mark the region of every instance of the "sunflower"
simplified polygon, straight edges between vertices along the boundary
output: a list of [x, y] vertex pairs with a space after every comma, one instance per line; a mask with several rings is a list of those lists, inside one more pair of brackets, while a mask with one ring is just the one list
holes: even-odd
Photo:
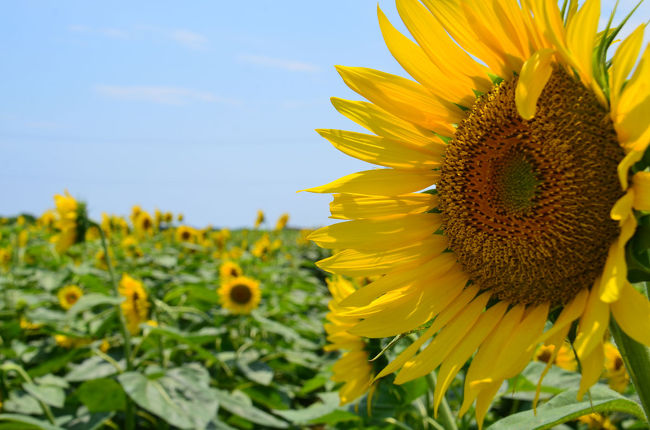
[[58, 299], [60, 304], [63, 309], [69, 309], [83, 296], [83, 292], [79, 286], [75, 285], [67, 285], [60, 289], [57, 294]]
[[175, 236], [178, 242], [184, 242], [188, 243], [195, 242], [198, 236], [197, 230], [189, 226], [181, 225], [176, 230]]
[[328, 288], [333, 296], [328, 305], [330, 311], [326, 317], [329, 322], [324, 326], [329, 344], [324, 347], [324, 351], [332, 351], [341, 350], [345, 351], [339, 360], [334, 364], [332, 381], [344, 383], [339, 391], [340, 403], [342, 405], [349, 403], [360, 397], [371, 389], [374, 376], [373, 371], [366, 348], [366, 342], [360, 336], [351, 334], [347, 331], [359, 323], [359, 318], [346, 316], [345, 309], [340, 306], [341, 302], [356, 290], [351, 283], [340, 276], [327, 280]]
[[[402, 34], [378, 11], [381, 30], [392, 55], [417, 82], [368, 68], [337, 67], [347, 86], [371, 102], [332, 99], [337, 110], [374, 134], [335, 130], [317, 130], [341, 152], [385, 168], [358, 172], [308, 191], [334, 194], [331, 217], [348, 221], [319, 229], [309, 237], [321, 247], [344, 250], [318, 263], [323, 270], [353, 277], [383, 275], [342, 301], [349, 314], [363, 319], [349, 332], [366, 337], [387, 337], [414, 330], [433, 319], [420, 338], [377, 375], [381, 377], [399, 370], [395, 383], [404, 383], [440, 368], [434, 395], [435, 411], [456, 374], [476, 351], [467, 373], [461, 415], [476, 401], [476, 417], [480, 425], [503, 380], [521, 372], [541, 343], [552, 344], [559, 350], [575, 320], [579, 322], [574, 345], [583, 369], [578, 398], [599, 379], [604, 360], [603, 335], [612, 314], [622, 331], [639, 342], [650, 346], [650, 302], [626, 280], [625, 245], [635, 232], [637, 210], [650, 210], [650, 174], [641, 160], [649, 142], [650, 50], [646, 49], [636, 67], [645, 28], [643, 24], [624, 40], [610, 59], [607, 51], [621, 27], [598, 32], [600, 1], [589, 0], [578, 10], [576, 1], [561, 10], [552, 0], [461, 1], [397, 0], [397, 10], [416, 43]], [[544, 330], [549, 314], [555, 322]]]
[[218, 290], [224, 308], [228, 309], [232, 314], [248, 314], [254, 309], [258, 307], [261, 297], [259, 282], [248, 277], [241, 276], [232, 278], [223, 282]]
[[286, 226], [288, 222], [289, 218], [289, 214], [287, 213], [283, 213], [279, 218], [276, 223], [275, 228], [276, 231], [283, 230]]
[[535, 360], [542, 362], [554, 364], [555, 365], [566, 370], [572, 371], [576, 371], [577, 367], [577, 362], [571, 346], [568, 342], [564, 342], [560, 347], [558, 352], [554, 353], [555, 349], [555, 345], [541, 345], [538, 349], [535, 355]]
[[258, 209], [256, 219], [254, 224], [254, 228], [258, 228], [265, 220], [265, 215], [263, 211]]
[[121, 304], [122, 311], [127, 321], [127, 328], [132, 335], [136, 335], [139, 331], [140, 324], [148, 320], [148, 312], [150, 305], [147, 299], [147, 294], [141, 282], [132, 278], [128, 274], [124, 273], [118, 286], [119, 292], [125, 299]]
[[623, 359], [618, 349], [611, 342], [605, 342], [604, 347], [606, 377], [610, 388], [621, 393], [625, 391], [629, 384], [629, 375], [625, 367]]
[[219, 269], [220, 277], [222, 280], [226, 280], [242, 276], [243, 272], [241, 268], [237, 263], [230, 261], [224, 261], [221, 265]]
[[50, 239], [55, 243], [57, 252], [62, 253], [74, 244], [84, 240], [87, 224], [85, 209], [85, 204], [77, 201], [66, 191], [64, 195], [54, 195], [57, 218], [53, 225], [59, 232]]
[[148, 212], [141, 210], [134, 218], [134, 230], [141, 236], [145, 236], [153, 234], [154, 228], [154, 222], [151, 216]]

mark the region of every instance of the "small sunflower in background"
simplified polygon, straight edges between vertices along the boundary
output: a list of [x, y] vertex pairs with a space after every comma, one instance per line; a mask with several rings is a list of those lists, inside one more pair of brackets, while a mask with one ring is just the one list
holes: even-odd
[[54, 226], [56, 221], [57, 216], [55, 211], [50, 209], [45, 211], [38, 219], [37, 222], [38, 225], [47, 230], [51, 230]]
[[83, 295], [83, 291], [79, 286], [75, 285], [68, 285], [63, 287], [58, 291], [57, 296], [61, 307], [66, 310], [71, 308]]
[[[650, 210], [650, 172], [643, 156], [650, 142], [647, 101], [650, 96], [650, 49], [646, 49], [639, 60], [645, 23], [608, 53], [621, 27], [599, 30], [600, 1], [566, 2], [561, 10], [556, 1], [525, 1], [397, 0], [397, 11], [415, 42], [399, 32], [378, 9], [380, 29], [393, 56], [416, 81], [362, 67], [336, 67], [346, 84], [369, 102], [333, 99], [334, 108], [372, 133], [368, 134], [341, 130], [317, 130], [339, 150], [358, 159], [384, 167], [355, 173], [307, 191], [335, 194], [330, 208], [332, 217], [346, 221], [317, 230], [308, 237], [323, 248], [343, 250], [317, 264], [326, 271], [350, 277], [380, 275], [384, 276], [355, 292], [340, 304], [352, 308], [349, 314], [363, 319], [349, 332], [370, 338], [391, 337], [434, 323], [377, 376], [381, 377], [397, 371], [396, 384], [408, 382], [440, 368], [434, 394], [434, 413], [457, 373], [473, 355], [466, 376], [461, 416], [474, 404], [479, 428], [503, 381], [521, 372], [541, 343], [562, 346], [574, 321], [579, 321], [574, 346], [582, 370], [578, 399], [599, 379], [604, 361], [603, 335], [612, 316], [628, 337], [650, 346], [650, 302], [628, 282], [625, 246], [635, 233], [639, 212]], [[544, 327], [551, 311], [559, 315], [550, 328]]]
[[235, 314], [248, 314], [254, 309], [258, 307], [261, 299], [261, 294], [258, 281], [244, 276], [235, 277], [223, 282], [218, 290], [223, 307]]
[[198, 232], [194, 228], [184, 225], [180, 225], [176, 230], [175, 236], [177, 242], [193, 243], [197, 240]]
[[564, 342], [559, 348], [559, 350], [555, 354], [556, 346], [554, 345], [541, 345], [535, 354], [535, 360], [540, 362], [549, 363], [549, 360], [553, 364], [563, 369], [570, 371], [576, 371], [577, 367], [577, 362], [572, 348], [569, 342]]
[[367, 392], [371, 392], [372, 382], [374, 377], [373, 368], [369, 361], [369, 356], [366, 350], [366, 341], [361, 337], [347, 332], [361, 320], [357, 317], [345, 316], [346, 308], [341, 307], [340, 303], [355, 291], [353, 284], [338, 275], [332, 279], [326, 279], [332, 298], [328, 305], [330, 311], [326, 317], [328, 322], [324, 326], [329, 344], [324, 347], [324, 351], [342, 351], [343, 355], [332, 367], [333, 375], [331, 379], [335, 382], [342, 382], [343, 386], [339, 390], [340, 405], [352, 402]]
[[54, 195], [57, 217], [54, 226], [58, 233], [50, 239], [55, 244], [57, 252], [62, 253], [66, 251], [69, 247], [84, 240], [88, 222], [87, 219], [85, 204], [76, 200], [66, 191], [64, 195]]
[[277, 231], [283, 230], [286, 226], [289, 220], [289, 214], [287, 213], [283, 213], [276, 222], [275, 229]]
[[121, 246], [126, 254], [128, 256], [132, 258], [137, 258], [143, 256], [143, 252], [139, 245], [138, 240], [133, 236], [130, 235], [123, 238], [121, 242]]
[[219, 268], [220, 278], [222, 281], [242, 276], [243, 272], [240, 266], [236, 263], [232, 261], [224, 261]]
[[154, 231], [154, 222], [151, 216], [148, 212], [141, 210], [135, 218], [134, 225], [134, 229], [137, 234], [141, 236], [145, 236], [152, 235]]
[[619, 428], [614, 424], [612, 423], [608, 416], [598, 413], [592, 413], [579, 417], [578, 420], [580, 422], [586, 424], [589, 430], [616, 430]]
[[265, 215], [263, 211], [258, 209], [256, 219], [254, 224], [254, 228], [258, 228], [265, 220]]
[[618, 392], [623, 393], [628, 387], [630, 380], [629, 375], [625, 367], [623, 359], [618, 349], [611, 342], [605, 342], [604, 346], [605, 360], [605, 376], [610, 388]]
[[147, 294], [143, 287], [143, 283], [135, 279], [124, 273], [118, 286], [119, 294], [126, 298], [121, 304], [121, 308], [127, 322], [127, 328], [132, 335], [136, 335], [140, 330], [140, 324], [147, 321], [150, 305], [147, 299]]
[[253, 245], [251, 252], [255, 257], [265, 260], [267, 256], [272, 249], [272, 244], [269, 235], [265, 233], [261, 238], [256, 241]]

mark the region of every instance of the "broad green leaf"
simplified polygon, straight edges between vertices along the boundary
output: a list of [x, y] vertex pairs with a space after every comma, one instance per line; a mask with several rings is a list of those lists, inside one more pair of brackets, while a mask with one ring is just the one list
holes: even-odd
[[361, 419], [359, 416], [351, 412], [341, 409], [337, 409], [327, 414], [309, 421], [309, 424], [325, 424], [331, 426], [337, 426], [335, 425], [342, 422], [355, 421], [360, 421]]
[[576, 398], [578, 390], [571, 390], [563, 392], [537, 408], [537, 415], [531, 410], [509, 416], [493, 424], [488, 430], [498, 430], [521, 429], [540, 430], [549, 429], [557, 425], [577, 418], [583, 415], [595, 412], [606, 412], [615, 411], [633, 415], [640, 419], [645, 419], [643, 410], [637, 403], [604, 386], [593, 386], [580, 402]]
[[[64, 378], [69, 381], [83, 381], [107, 377], [116, 374], [117, 370], [114, 366], [98, 356], [94, 356], [85, 360], [79, 364], [73, 366], [71, 371]], [[124, 368], [124, 360], [120, 363]]]
[[321, 401], [313, 404], [306, 408], [298, 410], [274, 411], [277, 414], [289, 420], [296, 425], [305, 425], [312, 422], [318, 422], [317, 420], [322, 417], [331, 413], [339, 407], [339, 396], [337, 392], [318, 394]]
[[205, 360], [210, 367], [215, 360], [214, 354], [198, 345], [197, 343], [193, 342], [191, 336], [179, 330], [168, 327], [154, 327], [150, 329], [152, 334], [159, 334], [173, 339], [181, 343], [188, 345], [190, 349], [194, 350], [198, 356]]
[[93, 413], [89, 413], [85, 407], [80, 407], [77, 412], [77, 416], [66, 422], [65, 425], [67, 430], [101, 430], [108, 428], [108, 426], [104, 426], [104, 423], [109, 420], [115, 415], [113, 412]]
[[126, 398], [123, 390], [120, 384], [113, 379], [105, 378], [100, 379], [96, 379], [84, 382], [79, 388], [76, 393], [79, 399], [88, 409], [91, 413], [100, 412], [109, 412], [113, 411], [124, 410], [126, 402]]
[[8, 399], [5, 400], [3, 404], [3, 410], [9, 412], [13, 412], [17, 414], [38, 415], [42, 413], [41, 407], [36, 398], [21, 390], [14, 390], [10, 392]]
[[274, 387], [258, 386], [251, 386], [240, 390], [255, 402], [264, 406], [270, 409], [284, 410], [288, 409], [291, 402], [291, 400], [287, 394]]
[[0, 414], [0, 422], [8, 422], [17, 423], [25, 425], [20, 427], [13, 427], [16, 429], [27, 429], [32, 428], [26, 426], [33, 426], [37, 429], [44, 430], [65, 430], [64, 428], [53, 425], [46, 421], [33, 418], [29, 416], [16, 414]]
[[253, 316], [257, 321], [261, 323], [261, 329], [280, 335], [290, 342], [297, 346], [309, 349], [317, 349], [318, 345], [304, 338], [294, 330], [282, 324], [264, 317], [253, 311]]
[[205, 369], [195, 364], [191, 364], [146, 376], [137, 372], [127, 372], [118, 376], [119, 381], [127, 394], [141, 407], [163, 419], [173, 425], [183, 429], [203, 429], [216, 414], [218, 406], [218, 399], [217, 390], [208, 387], [209, 375]]
[[269, 385], [273, 379], [274, 374], [273, 369], [263, 362], [257, 360], [253, 361], [248, 359], [244, 356], [240, 356], [237, 361], [237, 365], [247, 378], [252, 381], [262, 385]]
[[221, 390], [217, 390], [220, 407], [228, 411], [253, 423], [268, 427], [277, 428], [288, 428], [287, 423], [253, 406], [251, 400], [244, 394], [240, 392], [235, 392], [231, 393]]
[[114, 306], [119, 304], [125, 299], [122, 297], [117, 297], [96, 293], [91, 293], [82, 296], [67, 312], [67, 318], [72, 319], [79, 313], [92, 308], [95, 306], [104, 305], [112, 305]]
[[32, 383], [23, 383], [23, 389], [28, 393], [39, 400], [51, 406], [62, 408], [65, 402], [65, 394], [64, 389], [58, 386], [46, 385], [40, 385]]

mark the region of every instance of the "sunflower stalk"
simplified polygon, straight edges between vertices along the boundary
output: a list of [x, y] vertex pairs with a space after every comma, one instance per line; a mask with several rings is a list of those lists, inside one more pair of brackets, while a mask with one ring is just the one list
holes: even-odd
[[[445, 396], [443, 394], [438, 413], [438, 417], [435, 419], [443, 426], [445, 430], [458, 430], [454, 417], [448, 404]], [[425, 378], [432, 396], [434, 392], [437, 381], [435, 372], [430, 372]]]
[[[127, 325], [125, 316], [121, 308], [121, 304], [117, 304], [116, 308], [124, 341], [124, 354], [126, 362], [126, 367], [127, 371], [133, 370], [133, 364], [131, 354], [131, 337]], [[101, 242], [104, 253], [104, 257], [108, 270], [113, 292], [116, 297], [120, 297], [118, 285], [110, 256], [105, 233], [99, 224], [93, 222], [91, 225], [96, 227], [100, 234]], [[135, 408], [132, 400], [127, 398], [125, 414], [125, 430], [133, 430], [135, 427]]]
[[[615, 340], [635, 388], [640, 400], [646, 416], [646, 421], [650, 421], [650, 349], [631, 338], [621, 329], [613, 318], [610, 324], [610, 330]], [[645, 292], [648, 296], [648, 290], [646, 285]]]

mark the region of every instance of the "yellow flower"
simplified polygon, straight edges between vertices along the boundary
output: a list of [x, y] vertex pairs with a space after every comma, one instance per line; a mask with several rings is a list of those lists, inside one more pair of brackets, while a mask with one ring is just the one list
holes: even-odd
[[258, 210], [257, 213], [256, 219], [254, 224], [254, 228], [257, 228], [264, 222], [265, 218], [264, 212], [262, 210]]
[[49, 230], [49, 229], [53, 228], [56, 220], [56, 215], [55, 211], [51, 210], [46, 210], [37, 221], [38, 225], [42, 227]]
[[234, 278], [230, 278], [223, 282], [218, 290], [223, 307], [235, 314], [248, 314], [254, 309], [258, 307], [261, 297], [259, 282], [248, 277], [241, 276]]
[[228, 259], [239, 260], [243, 255], [244, 251], [242, 248], [238, 247], [232, 247], [228, 252], [224, 253], [222, 257], [225, 259], [230, 258]]
[[103, 339], [99, 347], [100, 350], [105, 353], [109, 350], [111, 346], [110, 342], [106, 339]]
[[91, 339], [84, 338], [70, 337], [62, 334], [58, 334], [53, 337], [55, 337], [55, 341], [57, 345], [63, 348], [69, 349], [82, 347], [87, 345], [91, 343]]
[[[560, 9], [556, 1], [525, 1], [397, 0], [397, 10], [415, 42], [398, 31], [379, 10], [379, 23], [389, 50], [415, 81], [371, 69], [354, 67], [336, 67], [346, 84], [369, 102], [333, 99], [334, 108], [372, 133], [368, 134], [339, 130], [318, 130], [341, 152], [385, 168], [354, 173], [308, 191], [335, 194], [330, 206], [332, 217], [346, 221], [314, 231], [309, 238], [322, 247], [344, 250], [318, 263], [325, 271], [353, 277], [383, 275], [380, 279], [355, 292], [341, 303], [362, 320], [350, 332], [364, 337], [388, 337], [414, 330], [433, 320], [418, 340], [378, 374], [378, 378], [399, 370], [394, 382], [401, 384], [440, 368], [433, 398], [435, 411], [458, 371], [474, 355], [466, 375], [461, 415], [476, 401], [476, 416], [479, 426], [503, 381], [520, 373], [541, 343], [561, 346], [574, 321], [578, 321], [575, 349], [582, 368], [579, 398], [599, 379], [604, 358], [602, 338], [611, 314], [627, 335], [650, 346], [650, 302], [626, 281], [625, 246], [637, 228], [634, 210], [650, 210], [650, 172], [630, 172], [650, 143], [650, 127], [646, 103], [650, 94], [650, 48], [638, 62], [645, 24], [640, 26], [609, 56], [606, 51], [613, 40], [598, 30], [599, 0], [587, 0], [581, 8]], [[544, 330], [550, 310], [560, 309], [558, 320]]]
[[76, 285], [67, 285], [59, 290], [57, 294], [58, 299], [61, 307], [66, 310], [71, 308], [83, 295], [83, 291]]
[[[103, 249], [99, 249], [95, 255], [95, 266], [103, 270], [108, 270], [108, 267], [105, 256], [105, 253]], [[109, 249], [109, 257], [112, 261], [114, 258], [114, 254], [112, 250], [113, 249]]]
[[95, 226], [93, 226], [86, 230], [85, 239], [87, 241], [91, 241], [96, 240], [100, 238], [100, 234], [99, 229]]
[[221, 265], [219, 271], [221, 280], [225, 280], [235, 278], [242, 276], [243, 272], [241, 268], [237, 263], [230, 261], [224, 261]]
[[626, 370], [622, 357], [618, 349], [611, 342], [605, 342], [604, 346], [606, 378], [607, 378], [609, 387], [614, 390], [623, 393], [629, 384], [630, 377]]
[[286, 226], [288, 222], [289, 218], [289, 213], [285, 213], [280, 216], [281, 217], [277, 220], [275, 228], [276, 231], [283, 230]]
[[271, 242], [268, 234], [264, 234], [261, 238], [254, 243], [253, 248], [251, 252], [255, 256], [264, 260], [271, 249]]
[[33, 323], [29, 321], [23, 316], [20, 320], [20, 325], [21, 329], [26, 330], [36, 330], [42, 327], [44, 325], [40, 323]]
[[136, 238], [132, 236], [126, 236], [121, 242], [121, 246], [129, 257], [140, 257], [144, 254], [139, 246]]
[[134, 229], [138, 235], [142, 237], [147, 236], [153, 234], [154, 228], [154, 223], [149, 213], [141, 210], [135, 218], [134, 225]]
[[571, 346], [568, 342], [564, 342], [560, 347], [558, 353], [554, 354], [556, 348], [555, 345], [541, 345], [538, 349], [535, 355], [535, 360], [547, 363], [552, 360], [551, 364], [553, 364], [566, 370], [572, 371], [576, 371], [577, 367], [577, 362]]
[[57, 214], [57, 219], [54, 226], [58, 230], [58, 234], [52, 237], [52, 240], [56, 245], [57, 252], [62, 253], [66, 251], [71, 246], [80, 240], [77, 221], [80, 207], [79, 203], [66, 191], [64, 195], [54, 195]]
[[184, 215], [181, 213], [180, 212], [177, 216], [177, 220], [178, 222], [182, 222], [184, 219]]
[[326, 280], [332, 296], [328, 306], [330, 310], [326, 318], [330, 322], [325, 324], [325, 328], [329, 344], [324, 347], [325, 351], [343, 350], [344, 352], [340, 359], [334, 364], [332, 380], [336, 382], [343, 382], [344, 384], [339, 391], [340, 405], [350, 403], [370, 390], [374, 376], [373, 371], [366, 348], [366, 341], [361, 337], [348, 332], [361, 320], [357, 317], [344, 315], [346, 310], [340, 304], [344, 299], [352, 294], [355, 290], [354, 286], [348, 281], [339, 276]]
[[313, 231], [312, 229], [301, 229], [299, 233], [299, 235], [297, 239], [297, 244], [300, 245], [305, 246], [310, 244], [308, 237]]
[[29, 238], [29, 234], [27, 230], [23, 230], [19, 232], [18, 237], [18, 245], [21, 249], [25, 247], [27, 243]]
[[170, 212], [165, 212], [163, 216], [163, 218], [164, 222], [169, 223], [173, 222], [173, 214]]
[[598, 413], [592, 413], [578, 418], [578, 421], [587, 424], [590, 430], [617, 430], [617, 426], [611, 423], [608, 417], [605, 416]]
[[189, 226], [181, 225], [176, 230], [176, 240], [179, 242], [194, 243], [198, 236], [197, 230]]
[[147, 295], [141, 282], [132, 278], [128, 274], [124, 273], [121, 279], [118, 287], [120, 295], [126, 298], [121, 304], [122, 311], [126, 319], [129, 332], [133, 335], [139, 333], [139, 325], [148, 320], [148, 312], [150, 305], [147, 299]]

